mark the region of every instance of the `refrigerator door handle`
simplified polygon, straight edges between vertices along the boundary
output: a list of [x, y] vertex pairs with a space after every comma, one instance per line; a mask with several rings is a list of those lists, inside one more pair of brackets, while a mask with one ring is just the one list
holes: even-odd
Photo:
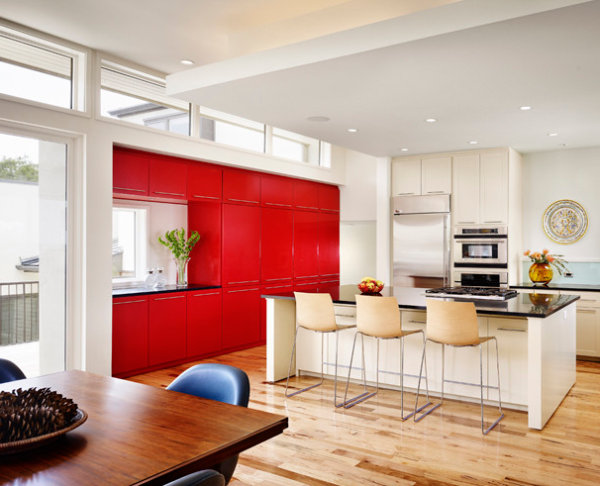
[[449, 221], [450, 217], [448, 214], [444, 219], [443, 229], [444, 233], [444, 259], [443, 263], [444, 267], [444, 286], [450, 286], [451, 282], [450, 271], [451, 271], [450, 264], [451, 257], [450, 253], [451, 249], [450, 238], [450, 228]]

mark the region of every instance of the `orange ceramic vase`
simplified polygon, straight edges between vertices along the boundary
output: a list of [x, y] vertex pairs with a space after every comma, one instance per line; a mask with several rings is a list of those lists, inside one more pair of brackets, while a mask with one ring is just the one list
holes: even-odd
[[533, 263], [529, 270], [529, 277], [531, 281], [535, 284], [547, 284], [552, 280], [553, 276], [553, 271], [549, 263]]

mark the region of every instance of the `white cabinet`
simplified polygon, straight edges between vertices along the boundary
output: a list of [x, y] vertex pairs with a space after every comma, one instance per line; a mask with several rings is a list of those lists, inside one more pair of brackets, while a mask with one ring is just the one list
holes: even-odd
[[451, 157], [438, 156], [414, 159], [394, 159], [392, 166], [392, 196], [405, 195], [447, 194], [451, 193], [452, 181], [452, 161]]
[[466, 154], [453, 156], [453, 211], [455, 224], [508, 224], [508, 203], [509, 199], [508, 176], [508, 153], [504, 151]]

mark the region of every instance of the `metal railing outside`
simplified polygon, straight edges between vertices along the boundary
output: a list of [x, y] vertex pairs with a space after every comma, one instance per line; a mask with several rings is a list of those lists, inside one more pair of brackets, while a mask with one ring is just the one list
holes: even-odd
[[0, 282], [0, 346], [39, 341], [39, 282], [35, 281], [29, 282]]

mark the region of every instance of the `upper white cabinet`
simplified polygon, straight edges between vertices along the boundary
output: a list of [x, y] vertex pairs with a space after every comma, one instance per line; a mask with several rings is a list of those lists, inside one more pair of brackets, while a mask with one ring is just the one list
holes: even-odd
[[394, 160], [392, 166], [392, 196], [407, 195], [447, 194], [451, 193], [452, 183], [452, 158], [448, 156], [446, 157], [431, 157], [415, 159], [410, 158]]
[[488, 152], [472, 153], [454, 156], [453, 183], [453, 206], [454, 224], [508, 224], [509, 193], [508, 186], [508, 151], [498, 151], [496, 152]]

